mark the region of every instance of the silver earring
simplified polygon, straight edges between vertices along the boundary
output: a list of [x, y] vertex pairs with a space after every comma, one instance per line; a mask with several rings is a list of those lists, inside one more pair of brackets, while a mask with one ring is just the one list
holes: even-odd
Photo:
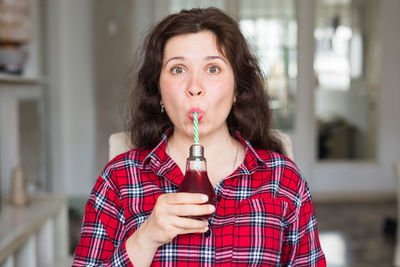
[[164, 103], [163, 105], [161, 102], [161, 113], [164, 113], [165, 109]]

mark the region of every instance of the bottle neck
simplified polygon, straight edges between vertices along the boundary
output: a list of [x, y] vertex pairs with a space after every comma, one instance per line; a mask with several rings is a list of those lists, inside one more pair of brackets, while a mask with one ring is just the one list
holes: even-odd
[[186, 171], [199, 171], [206, 172], [207, 170], [206, 164], [206, 160], [204, 157], [204, 147], [199, 144], [193, 144], [190, 148], [189, 153], [189, 157], [187, 158]]
[[204, 172], [207, 171], [207, 167], [206, 160], [204, 157], [190, 157], [187, 159], [186, 170], [187, 171], [200, 171]]
[[204, 147], [202, 145], [198, 144], [192, 144], [189, 150], [189, 158], [204, 158]]

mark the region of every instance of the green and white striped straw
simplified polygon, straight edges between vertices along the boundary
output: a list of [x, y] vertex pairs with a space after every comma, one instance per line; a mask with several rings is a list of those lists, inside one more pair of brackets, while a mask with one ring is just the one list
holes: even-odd
[[[194, 142], [195, 144], [199, 144], [199, 137], [198, 120], [198, 116], [197, 112], [195, 112], [193, 113], [194, 131]], [[198, 159], [196, 159], [195, 164], [195, 169], [198, 171], [200, 171], [200, 160]]]
[[199, 137], [198, 120], [198, 116], [197, 112], [194, 112], [193, 114], [194, 130], [194, 142], [195, 144], [199, 144]]

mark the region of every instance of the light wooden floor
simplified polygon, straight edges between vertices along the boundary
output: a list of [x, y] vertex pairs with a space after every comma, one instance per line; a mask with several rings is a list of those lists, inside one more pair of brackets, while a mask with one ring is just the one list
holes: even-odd
[[374, 266], [385, 267], [393, 266], [395, 239], [395, 234], [384, 233], [384, 225], [385, 219], [389, 218], [394, 219], [396, 215], [396, 202], [383, 202], [381, 203], [347, 203], [317, 204], [315, 205], [321, 244], [327, 259], [327, 266], [332, 267], [362, 267]]

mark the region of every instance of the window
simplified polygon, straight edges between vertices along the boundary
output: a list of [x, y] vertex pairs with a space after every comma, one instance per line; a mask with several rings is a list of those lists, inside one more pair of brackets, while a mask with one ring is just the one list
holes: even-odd
[[318, 0], [316, 8], [316, 22], [314, 34], [315, 41], [314, 69], [317, 82], [315, 93], [315, 112], [318, 123], [318, 159], [371, 159], [375, 157], [376, 101], [376, 94], [379, 82], [380, 70], [378, 56], [379, 50], [378, 19], [379, 1], [375, 0]]
[[297, 89], [297, 27], [295, 2], [293, 0], [267, 1], [249, 1], [239, 1], [239, 16], [241, 29], [248, 39], [258, 57], [260, 66], [264, 72], [273, 111], [275, 127], [282, 130], [293, 130], [294, 126], [295, 110], [295, 100]]

